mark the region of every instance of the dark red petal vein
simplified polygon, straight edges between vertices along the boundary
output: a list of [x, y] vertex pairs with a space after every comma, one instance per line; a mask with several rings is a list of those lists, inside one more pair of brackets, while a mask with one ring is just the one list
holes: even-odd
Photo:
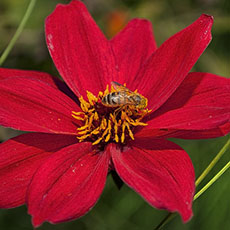
[[51, 75], [47, 73], [35, 71], [26, 70], [10, 69], [4, 68], [0, 68], [0, 80], [2, 80], [10, 78], [20, 77], [32, 79], [36, 79], [40, 81], [42, 81], [57, 89], [58, 89], [76, 101], [78, 100], [77, 96], [71, 91], [65, 83], [58, 78]]
[[143, 65], [138, 75], [134, 80], [133, 89], [138, 89], [138, 91], [149, 99], [149, 108], [154, 111], [160, 107], [172, 94], [178, 87], [184, 79], [192, 67], [208, 45], [211, 39], [211, 27], [213, 23], [213, 17], [206, 15], [202, 15], [195, 22], [169, 39], [160, 46], [149, 59], [145, 65]]
[[230, 124], [229, 122], [216, 128], [204, 130], [189, 130], [169, 129], [143, 129], [135, 134], [135, 137], [142, 138], [167, 138], [171, 138], [192, 139], [202, 139], [215, 138], [227, 135], [230, 131]]
[[[168, 132], [170, 134], [173, 130], [172, 137], [179, 135], [182, 139], [184, 130], [187, 139], [189, 131], [193, 131], [196, 133], [190, 133], [192, 139], [203, 135], [208, 138], [208, 132], [210, 132], [210, 137], [225, 135], [229, 132], [229, 128], [226, 125], [225, 131], [221, 132], [220, 127], [230, 122], [230, 79], [207, 73], [190, 73], [172, 96], [167, 101], [163, 106], [154, 113], [152, 113], [148, 119], [152, 119], [148, 122], [148, 126], [143, 129], [139, 135], [143, 135], [148, 133], [151, 135], [148, 130], [154, 130], [158, 129], [165, 130], [164, 135]], [[183, 131], [179, 133], [173, 133], [177, 130]], [[199, 136], [199, 131], [203, 133]]]
[[93, 152], [91, 143], [85, 143], [87, 142], [73, 145], [65, 148], [51, 156], [38, 170], [33, 179], [28, 194], [28, 206], [29, 212], [33, 217], [33, 222], [34, 226], [39, 226], [42, 222], [47, 221], [54, 223], [63, 222], [77, 218], [89, 211], [98, 199], [104, 187], [108, 170], [109, 156], [106, 154]]
[[64, 147], [76, 142], [76, 138], [74, 136], [49, 134], [33, 133], [29, 134], [24, 134], [17, 137], [11, 139], [1, 144], [0, 145], [0, 208], [10, 208], [18, 206], [24, 204], [25, 202], [26, 191], [33, 175], [39, 166], [50, 156], [55, 152]]
[[193, 131], [189, 130], [178, 130], [174, 133], [170, 134], [169, 138], [170, 137], [172, 137], [184, 139], [200, 139], [215, 138], [227, 135], [229, 132], [230, 134], [230, 122], [229, 122], [225, 124], [220, 126], [217, 128], [206, 130]]
[[132, 19], [127, 25], [121, 32], [114, 37], [111, 41], [112, 46], [116, 60], [116, 62], [119, 68], [119, 74], [118, 78], [113, 80], [122, 84], [127, 83], [131, 87], [132, 82], [140, 68], [155, 50], [157, 49], [155, 40], [153, 36], [152, 26], [150, 21], [141, 19]]
[[102, 33], [94, 21], [84, 5], [84, 4], [79, 1], [72, 1], [69, 5], [63, 5], [59, 4], [51, 15], [46, 19], [46, 38], [48, 47], [53, 60], [60, 74], [71, 89], [75, 92], [77, 96], [84, 95], [84, 97], [87, 89], [96, 95], [99, 90], [104, 90], [106, 85], [111, 82], [111, 81], [116, 74], [115, 63], [111, 47], [109, 42]]
[[24, 70], [12, 69], [4, 68], [0, 68], [0, 80], [3, 80], [11, 78], [19, 77], [35, 79], [45, 82], [51, 86], [57, 89], [57, 83], [61, 82], [58, 78], [54, 77], [47, 73], [36, 71]]
[[157, 208], [166, 209], [173, 212], [178, 211], [181, 215], [184, 221], [188, 221], [192, 215], [192, 203], [195, 186], [194, 181], [195, 177], [192, 163], [186, 152], [174, 143], [164, 140], [155, 140], [151, 142], [135, 139], [134, 146], [127, 147], [122, 151], [114, 145], [110, 145], [108, 151], [110, 151], [112, 155], [112, 159], [116, 170], [122, 180], [126, 183], [138, 193], [151, 205]]
[[21, 77], [19, 78], [10, 78], [0, 81], [0, 96], [1, 100], [0, 109], [0, 124], [4, 126], [26, 131], [33, 131], [50, 133], [71, 134], [76, 134], [76, 126], [73, 122], [74, 120], [71, 115], [72, 111], [79, 111], [80, 109], [76, 103], [60, 91], [52, 87], [48, 84], [37, 79], [30, 79]]

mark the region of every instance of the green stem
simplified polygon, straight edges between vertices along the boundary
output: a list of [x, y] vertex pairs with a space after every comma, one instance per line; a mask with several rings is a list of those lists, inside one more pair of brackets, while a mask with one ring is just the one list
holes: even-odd
[[230, 161], [214, 176], [199, 192], [196, 193], [194, 197], [194, 201], [206, 191], [212, 184], [218, 180], [220, 176], [230, 168]]
[[[208, 166], [203, 172], [197, 180], [196, 179], [195, 185], [198, 186], [198, 185], [206, 176], [216, 164], [221, 157], [226, 151], [230, 145], [230, 138], [223, 147], [212, 161]], [[230, 162], [228, 162], [217, 174], [217, 175], [212, 178], [200, 191], [196, 193], [194, 197], [194, 201], [210, 187], [229, 167], [230, 169]], [[160, 223], [154, 230], [159, 230], [172, 219], [176, 216], [176, 213], [169, 213]]]
[[164, 226], [171, 220], [176, 216], [176, 213], [169, 213], [160, 223], [154, 230], [158, 230], [162, 229], [163, 225]]
[[216, 164], [222, 156], [226, 151], [230, 145], [230, 138], [223, 147], [212, 161], [199, 177], [196, 181], [195, 183], [196, 187], [200, 184], [202, 180], [203, 180]]
[[4, 51], [0, 58], [0, 66], [2, 66], [2, 65], [6, 59], [13, 47], [14, 47], [15, 43], [23, 30], [27, 21], [31, 14], [35, 5], [36, 1], [37, 0], [31, 0], [27, 9], [24, 16], [21, 21], [13, 37], [9, 43], [7, 47]]
[[[230, 168], [230, 160], [213, 178], [198, 192], [196, 193], [194, 197], [194, 201], [204, 193], [210, 186], [220, 178], [220, 176]], [[172, 219], [176, 216], [176, 213], [169, 213], [161, 222], [154, 230], [159, 230]]]

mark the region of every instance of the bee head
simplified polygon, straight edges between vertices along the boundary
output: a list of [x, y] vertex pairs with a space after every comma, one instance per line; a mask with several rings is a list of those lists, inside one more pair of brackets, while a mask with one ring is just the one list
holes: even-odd
[[144, 97], [140, 95], [138, 95], [136, 96], [137, 108], [142, 109], [146, 108], [148, 103], [148, 102], [147, 98]]

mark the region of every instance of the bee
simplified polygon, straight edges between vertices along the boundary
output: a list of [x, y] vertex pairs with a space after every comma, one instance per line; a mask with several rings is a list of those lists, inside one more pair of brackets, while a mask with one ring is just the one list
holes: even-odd
[[122, 107], [128, 105], [133, 106], [138, 109], [144, 109], [147, 105], [148, 102], [146, 98], [138, 93], [134, 92], [133, 92], [124, 86], [119, 83], [113, 81], [111, 84], [114, 88], [117, 91], [109, 93], [102, 97], [102, 104], [107, 107]]

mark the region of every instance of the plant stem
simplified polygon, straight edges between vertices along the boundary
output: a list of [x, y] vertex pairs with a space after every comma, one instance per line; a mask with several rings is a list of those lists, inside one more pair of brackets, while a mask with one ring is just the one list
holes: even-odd
[[[196, 193], [194, 197], [194, 201], [202, 195], [210, 186], [220, 178], [220, 176], [230, 168], [230, 160], [213, 178], [198, 192]], [[159, 230], [172, 219], [176, 216], [176, 213], [169, 213], [161, 222], [155, 229], [155, 230]]]
[[163, 225], [164, 227], [165, 225], [166, 224], [176, 216], [176, 213], [169, 213], [160, 223], [155, 229], [154, 227], [154, 230], [158, 230], [162, 229]]
[[216, 182], [223, 173], [230, 168], [230, 161], [214, 176], [199, 192], [196, 193], [194, 197], [194, 201], [201, 195], [215, 182]]
[[216, 164], [219, 160], [221, 157], [226, 151], [230, 145], [230, 138], [223, 147], [212, 161], [199, 177], [196, 181], [195, 183], [196, 187], [200, 184], [202, 180], [203, 180]]
[[[208, 166], [199, 177], [196, 181], [195, 183], [196, 187], [207, 175], [216, 164], [221, 157], [226, 151], [230, 145], [230, 138], [216, 156], [211, 162]], [[208, 189], [214, 182], [218, 180], [221, 175], [229, 168], [230, 168], [230, 162], [228, 162], [210, 181], [198, 192], [196, 193], [194, 197], [194, 201]], [[160, 223], [154, 230], [160, 230], [166, 224], [176, 216], [176, 213], [169, 213]]]
[[14, 46], [17, 40], [24, 28], [26, 23], [32, 12], [36, 2], [36, 0], [31, 0], [27, 9], [14, 35], [6, 48], [2, 54], [0, 58], [0, 66], [2, 66], [2, 65], [6, 59], [10, 52]]

